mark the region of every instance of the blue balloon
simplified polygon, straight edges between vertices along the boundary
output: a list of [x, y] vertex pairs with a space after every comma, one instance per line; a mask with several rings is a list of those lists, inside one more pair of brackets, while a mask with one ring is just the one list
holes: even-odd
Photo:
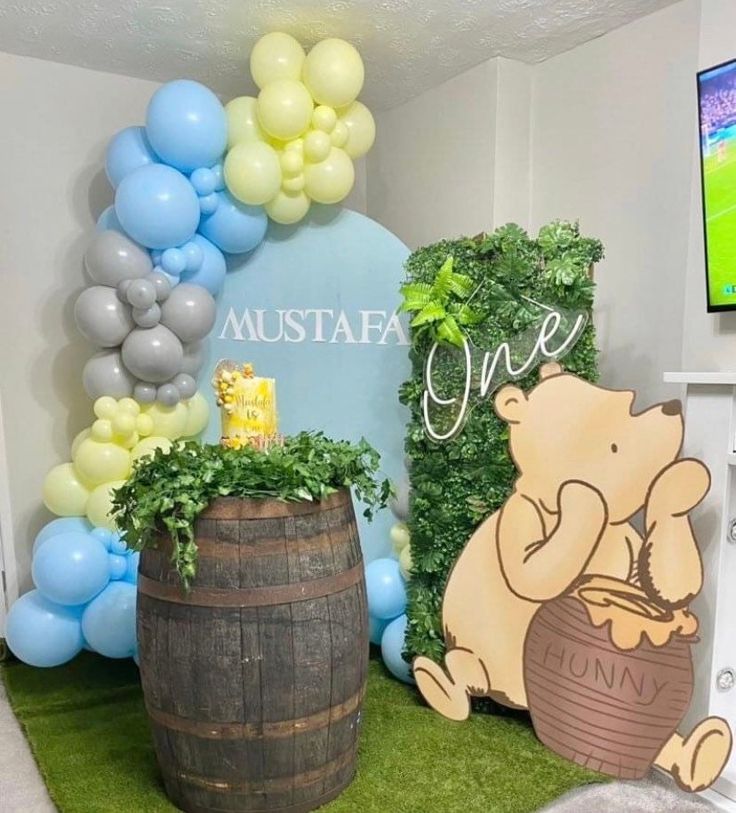
[[236, 200], [227, 192], [217, 192], [218, 204], [214, 214], [202, 216], [199, 232], [224, 252], [234, 254], [246, 253], [257, 247], [265, 236], [268, 223], [267, 215], [262, 207], [243, 204]]
[[138, 572], [140, 556], [140, 552], [136, 551], [127, 556], [127, 565], [126, 569], [125, 580], [133, 584], [137, 584]]
[[121, 556], [127, 554], [128, 550], [127, 544], [122, 536], [119, 534], [113, 532], [111, 536], [110, 551], [113, 553]]
[[369, 614], [378, 619], [391, 620], [402, 614], [406, 610], [407, 599], [404, 580], [400, 572], [398, 560], [390, 558], [380, 558], [371, 562], [366, 566], [365, 573]]
[[124, 578], [127, 572], [128, 557], [113, 553], [108, 553], [110, 580], [119, 580]]
[[92, 535], [102, 543], [106, 550], [110, 551], [113, 540], [116, 535], [114, 532], [108, 529], [100, 527], [96, 527], [91, 532]]
[[156, 91], [149, 102], [146, 118], [146, 130], [150, 144], [163, 161], [180, 170], [188, 173], [202, 167], [209, 167], [220, 159], [227, 145], [227, 121], [224, 108], [215, 94], [202, 84], [189, 80], [176, 80], [166, 84]]
[[132, 126], [119, 131], [110, 141], [106, 151], [105, 168], [108, 179], [115, 189], [125, 177], [136, 169], [160, 161], [149, 144], [144, 127]]
[[117, 189], [115, 197], [115, 213], [125, 232], [135, 241], [149, 248], [162, 249], [180, 245], [190, 240], [196, 231], [200, 218], [199, 201], [193, 187], [186, 177], [173, 168], [160, 164], [150, 164], [134, 171], [123, 179]]
[[192, 272], [184, 271], [181, 275], [180, 281], [205, 287], [214, 298], [219, 294], [223, 286], [227, 270], [225, 258], [221, 251], [208, 240], [197, 233], [191, 241], [202, 250], [202, 262], [198, 269]]
[[86, 640], [98, 653], [110, 658], [126, 658], [132, 656], [137, 647], [136, 628], [136, 587], [126, 581], [112, 581], [98, 596], [91, 601], [84, 611], [82, 618], [82, 631]]
[[92, 529], [92, 525], [86, 518], [80, 517], [63, 517], [54, 520], [46, 524], [41, 530], [35, 538], [32, 550], [33, 556], [42, 544], [54, 536], [69, 531], [77, 531], [83, 533], [89, 533]]
[[384, 619], [379, 619], [369, 616], [369, 638], [370, 642], [377, 645], [381, 645], [381, 640], [385, 629], [389, 622]]
[[382, 656], [385, 664], [391, 673], [400, 680], [414, 685], [415, 681], [412, 675], [410, 664], [405, 661], [402, 655], [405, 645], [405, 637], [407, 625], [407, 615], [403, 615], [390, 622], [384, 631], [381, 643]]
[[109, 582], [109, 569], [108, 554], [103, 544], [91, 534], [77, 531], [68, 531], [51, 538], [41, 545], [33, 558], [32, 567], [32, 576], [34, 584], [45, 598], [55, 603], [63, 605], [78, 605], [86, 603], [99, 593]]
[[7, 617], [5, 634], [8, 645], [12, 651], [21, 661], [36, 667], [54, 667], [67, 662], [77, 655], [83, 647], [83, 641], [80, 618], [75, 609], [54, 604], [42, 596], [38, 590], [32, 590], [21, 597], [12, 605]]

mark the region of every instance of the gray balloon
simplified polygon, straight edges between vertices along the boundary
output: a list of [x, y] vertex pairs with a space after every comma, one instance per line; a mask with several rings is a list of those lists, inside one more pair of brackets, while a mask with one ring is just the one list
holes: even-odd
[[148, 252], [121, 233], [113, 230], [107, 230], [96, 235], [86, 252], [84, 260], [87, 271], [96, 283], [115, 287], [123, 280], [144, 277], [152, 271], [153, 266]]
[[156, 300], [160, 303], [164, 302], [170, 294], [172, 288], [169, 280], [163, 272], [154, 270], [144, 278], [153, 284], [156, 290]]
[[135, 381], [123, 363], [119, 349], [102, 351], [93, 356], [86, 364], [83, 371], [83, 386], [88, 396], [94, 400], [104, 395], [112, 396], [117, 399], [132, 396]]
[[125, 279], [118, 283], [116, 291], [118, 297], [123, 303], [128, 304], [127, 291], [129, 287], [132, 282], [133, 281], [129, 279]]
[[198, 374], [205, 362], [207, 353], [207, 343], [205, 339], [202, 341], [189, 343], [184, 345], [184, 356], [181, 367], [181, 371], [192, 376], [196, 376]]
[[126, 296], [129, 303], [134, 307], [140, 309], [146, 309], [152, 306], [156, 301], [156, 289], [153, 283], [146, 279], [136, 279], [131, 281], [126, 291]]
[[133, 396], [139, 403], [153, 403], [156, 399], [157, 390], [156, 386], [148, 383], [139, 381], [134, 387]]
[[162, 306], [162, 323], [177, 335], [184, 342], [198, 341], [208, 335], [214, 324], [216, 313], [215, 300], [207, 290], [199, 286], [185, 283], [181, 283], [174, 288], [169, 296]]
[[180, 371], [183, 358], [183, 350], [181, 342], [170, 330], [161, 324], [149, 329], [136, 328], [128, 335], [122, 346], [122, 358], [125, 365], [134, 376], [143, 381], [158, 384], [168, 381]]
[[167, 383], [158, 387], [156, 397], [157, 401], [166, 406], [175, 406], [180, 402], [181, 398], [180, 392], [173, 383]]
[[396, 493], [390, 500], [390, 508], [395, 517], [401, 521], [407, 521], [409, 517], [409, 486], [408, 482], [405, 478], [402, 482], [394, 484]]
[[132, 314], [132, 318], [139, 327], [148, 328], [153, 327], [159, 323], [161, 318], [161, 310], [158, 304], [154, 302], [150, 307], [142, 309], [134, 308]]
[[75, 320], [80, 333], [91, 342], [101, 347], [115, 347], [121, 344], [128, 334], [135, 327], [129, 306], [122, 304], [114, 288], [102, 285], [96, 285], [88, 288], [82, 292], [75, 303], [74, 312]]
[[171, 382], [177, 389], [182, 399], [189, 399], [195, 394], [197, 387], [195, 379], [190, 374], [180, 373]]

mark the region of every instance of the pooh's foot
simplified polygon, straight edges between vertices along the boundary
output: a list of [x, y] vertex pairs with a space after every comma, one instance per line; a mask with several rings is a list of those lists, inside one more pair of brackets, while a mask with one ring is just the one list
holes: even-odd
[[704, 720], [695, 727], [688, 737], [683, 739], [679, 734], [675, 733], [665, 746], [655, 763], [669, 771], [679, 786], [684, 790], [692, 792], [700, 791], [710, 786], [721, 773], [729, 757], [732, 744], [732, 734], [726, 721], [716, 716]]
[[423, 696], [429, 705], [439, 713], [451, 720], [462, 721], [468, 718], [471, 709], [470, 697], [474, 695], [485, 695], [489, 688], [488, 676], [482, 663], [471, 651], [463, 649], [453, 649], [446, 655], [445, 664], [447, 671], [427, 657], [417, 657], [413, 663], [414, 677]]

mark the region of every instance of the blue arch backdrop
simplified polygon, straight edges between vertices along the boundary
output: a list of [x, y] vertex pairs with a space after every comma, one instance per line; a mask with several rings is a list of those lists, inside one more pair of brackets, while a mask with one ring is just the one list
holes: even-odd
[[[401, 302], [399, 289], [404, 277], [403, 266], [410, 250], [393, 234], [368, 217], [349, 210], [332, 207], [313, 207], [311, 214], [296, 227], [271, 223], [266, 239], [242, 265], [228, 274], [217, 307], [217, 318], [210, 338], [209, 359], [200, 387], [208, 399], [213, 413], [204, 440], [218, 442], [220, 423], [212, 389], [208, 384], [218, 360], [225, 358], [254, 364], [256, 374], [276, 379], [280, 431], [287, 435], [304, 430], [322, 430], [336, 439], [358, 440], [362, 435], [381, 453], [383, 474], [395, 481], [405, 478], [403, 447], [408, 411], [398, 402], [398, 386], [409, 377], [408, 320], [395, 314]], [[396, 521], [389, 510], [383, 510], [368, 524], [357, 510], [364, 552], [368, 561], [390, 552], [389, 528]]]

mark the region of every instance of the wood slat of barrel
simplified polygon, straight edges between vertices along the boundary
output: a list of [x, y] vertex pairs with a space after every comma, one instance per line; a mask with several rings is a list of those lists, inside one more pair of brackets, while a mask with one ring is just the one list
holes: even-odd
[[184, 592], [169, 561], [170, 541], [141, 555], [138, 601], [138, 640], [144, 696], [166, 790], [174, 804], [191, 813], [229, 811], [306, 813], [338, 795], [352, 781], [368, 661], [367, 605], [360, 544], [349, 490], [343, 490], [318, 503], [287, 503], [274, 500], [217, 499], [200, 517], [195, 529], [199, 550], [198, 574], [189, 593]]

